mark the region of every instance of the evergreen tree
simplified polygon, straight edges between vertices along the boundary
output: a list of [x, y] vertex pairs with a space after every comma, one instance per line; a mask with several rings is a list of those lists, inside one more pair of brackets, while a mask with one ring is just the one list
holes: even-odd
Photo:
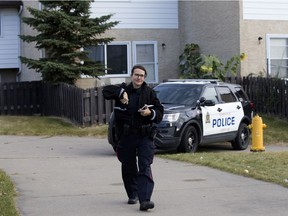
[[20, 35], [20, 39], [28, 43], [36, 42], [36, 49], [45, 49], [45, 57], [38, 59], [32, 59], [20, 56], [21, 62], [27, 65], [29, 69], [34, 69], [38, 72], [42, 73], [43, 80], [53, 83], [66, 82], [64, 83], [74, 84], [81, 74], [96, 77], [102, 74], [105, 69], [105, 65], [91, 61], [88, 57], [89, 52], [82, 49], [91, 46], [96, 46], [103, 43], [107, 43], [113, 41], [113, 37], [104, 38], [100, 38], [101, 34], [118, 24], [118, 22], [108, 22], [112, 15], [108, 15], [97, 18], [90, 18], [90, 5], [94, 0], [53, 1], [52, 1], [40, 1], [44, 9], [40, 10], [29, 7], [28, 9], [32, 16], [23, 18], [23, 22], [36, 30], [38, 34], [36, 36], [28, 35]]

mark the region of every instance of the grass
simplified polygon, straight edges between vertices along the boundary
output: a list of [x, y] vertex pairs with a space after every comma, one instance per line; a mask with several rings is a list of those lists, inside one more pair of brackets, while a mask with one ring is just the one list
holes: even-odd
[[[211, 167], [228, 172], [253, 178], [281, 185], [288, 188], [288, 152], [244, 152], [234, 151], [230, 152], [224, 151], [210, 152], [200, 151], [192, 154], [188, 153], [184, 154], [157, 154], [158, 157], [182, 161], [189, 163]], [[53, 117], [29, 116], [0, 116], [0, 135], [18, 135], [41, 136], [93, 136], [99, 138], [107, 138], [107, 125], [88, 127], [84, 128], [76, 126], [70, 122], [64, 119]], [[288, 146], [288, 121], [266, 116], [260, 115], [267, 126], [264, 130], [264, 141], [265, 145], [277, 145]], [[15, 206], [14, 200], [16, 193], [13, 187], [11, 180], [4, 172], [0, 170], [0, 216], [17, 216], [19, 215]]]
[[266, 152], [247, 152], [243, 153], [227, 152], [208, 153], [206, 152], [198, 153], [198, 152], [191, 154], [186, 153], [180, 154], [171, 154], [157, 155], [163, 158], [176, 160], [209, 167], [214, 168], [231, 173], [248, 177], [264, 181], [278, 184], [288, 188], [288, 151], [286, 152], [274, 152], [270, 153]]
[[267, 127], [263, 129], [264, 139], [264, 143], [270, 145], [270, 144], [275, 145], [275, 144], [279, 145], [283, 145], [288, 146], [288, 132], [287, 134], [288, 128], [288, 120], [286, 119], [281, 119], [267, 116], [263, 116], [263, 117], [260, 115], [262, 118], [263, 123], [267, 125]]
[[42, 136], [77, 136], [81, 137], [86, 136], [94, 136], [99, 138], [103, 138], [107, 136], [107, 125], [88, 127], [79, 127], [75, 125], [69, 121], [61, 118], [55, 117], [30, 116], [29, 116], [0, 116], [0, 135], [19, 135]]
[[16, 208], [14, 200], [16, 196], [16, 192], [14, 189], [13, 183], [12, 183], [10, 178], [2, 171], [0, 169], [0, 215], [3, 216], [17, 216], [19, 215]]

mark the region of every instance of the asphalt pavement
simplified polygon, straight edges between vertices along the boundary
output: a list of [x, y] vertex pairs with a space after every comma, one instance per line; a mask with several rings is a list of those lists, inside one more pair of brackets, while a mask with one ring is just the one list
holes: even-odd
[[[6, 136], [0, 136], [0, 169], [4, 170], [12, 179], [15, 184], [18, 195], [16, 201], [21, 216], [90, 216], [94, 215], [101, 216], [125, 216], [143, 214], [159, 216], [191, 215], [198, 216], [232, 216], [236, 215], [247, 216], [265, 215], [286, 216], [288, 211], [288, 189], [281, 186], [219, 171], [211, 168], [163, 159], [156, 156], [152, 168], [155, 183], [155, 187], [152, 199], [155, 203], [155, 208], [146, 212], [139, 211], [139, 204], [133, 205], [128, 205], [120, 173], [120, 165], [111, 147], [105, 139], [69, 137]], [[279, 151], [288, 150], [288, 147], [266, 147], [266, 151]], [[230, 150], [225, 148], [221, 151]]]

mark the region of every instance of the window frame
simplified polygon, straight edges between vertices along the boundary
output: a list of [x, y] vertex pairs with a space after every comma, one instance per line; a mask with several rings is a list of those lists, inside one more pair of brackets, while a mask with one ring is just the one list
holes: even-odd
[[[145, 68], [145, 64], [153, 64], [154, 66], [154, 76], [155, 80], [151, 81], [145, 81], [148, 83], [157, 83], [159, 82], [158, 71], [158, 52], [157, 41], [132, 41], [132, 46], [133, 60], [133, 64], [140, 64], [144, 66]], [[154, 62], [137, 62], [137, 45], [153, 45], [154, 58]]]
[[267, 34], [266, 37], [266, 48], [267, 52], [266, 52], [267, 70], [267, 76], [270, 77], [271, 77], [272, 73], [272, 68], [271, 70], [272, 63], [271, 65], [271, 60], [274, 60], [271, 57], [271, 40], [276, 39], [286, 39], [287, 41], [286, 50], [287, 48], [287, 55], [285, 59], [283, 60], [286, 60], [286, 66], [287, 74], [286, 78], [288, 75], [288, 34]]
[[[139, 64], [143, 64], [144, 66], [148, 64], [153, 65], [154, 70], [154, 74], [153, 76], [154, 80], [150, 81], [146, 80], [147, 83], [158, 83], [158, 52], [157, 41], [113, 41], [107, 44], [100, 44], [105, 47], [104, 48], [104, 63], [107, 68], [107, 45], [126, 45], [127, 51], [127, 74], [120, 74], [122, 73], [116, 74], [107, 74], [107, 70], [105, 70], [105, 74], [104, 74], [98, 77], [102, 78], [127, 78], [131, 76], [131, 73], [132, 65]], [[137, 45], [153, 45], [153, 56], [154, 54], [153, 62], [137, 62]]]
[[[215, 88], [218, 94], [219, 100], [222, 102], [220, 103], [225, 103], [225, 104], [229, 103], [233, 103], [238, 102], [238, 101], [237, 97], [233, 94], [232, 90], [227, 86], [216, 86]], [[225, 92], [226, 91], [228, 92]]]
[[[201, 97], [205, 97], [206, 100], [211, 100], [215, 102], [215, 104], [219, 104], [220, 103], [219, 98], [218, 92], [216, 88], [214, 87], [216, 86], [206, 86], [203, 91], [201, 95]], [[213, 94], [215, 91], [215, 95], [214, 93], [213, 96], [212, 96], [211, 92], [213, 92]], [[211, 88], [211, 91], [210, 90]]]
[[236, 97], [237, 97], [240, 102], [248, 102], [249, 100], [248, 96], [245, 91], [244, 91], [242, 87], [238, 86], [240, 87], [234, 87]]
[[115, 78], [124, 77], [130, 77], [131, 71], [131, 42], [129, 41], [114, 41], [107, 44], [102, 44], [104, 47], [104, 63], [106, 67], [107, 65], [107, 45], [126, 45], [127, 51], [127, 74], [107, 74], [107, 70], [105, 70], [105, 74], [101, 76], [98, 77], [103, 78], [110, 78], [117, 77]]

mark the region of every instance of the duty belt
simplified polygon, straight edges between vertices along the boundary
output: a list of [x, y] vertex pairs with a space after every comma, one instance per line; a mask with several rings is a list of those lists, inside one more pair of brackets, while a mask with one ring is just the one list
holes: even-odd
[[129, 125], [125, 124], [123, 126], [123, 134], [125, 135], [134, 134], [144, 136], [149, 136], [151, 132], [151, 125], [143, 125], [139, 127], [133, 127]]

